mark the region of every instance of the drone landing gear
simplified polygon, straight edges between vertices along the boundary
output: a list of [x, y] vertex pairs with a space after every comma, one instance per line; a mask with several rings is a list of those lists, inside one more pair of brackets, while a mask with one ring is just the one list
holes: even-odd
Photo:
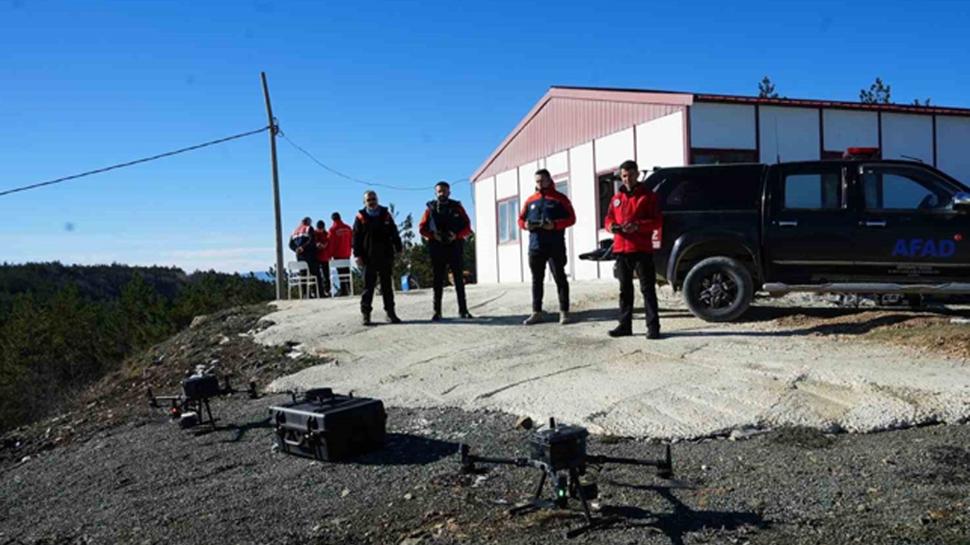
[[[579, 469], [571, 468], [564, 474], [551, 473], [543, 469], [532, 500], [527, 503], [515, 506], [507, 512], [512, 516], [518, 516], [549, 508], [566, 509], [570, 498], [578, 499], [582, 506], [585, 523], [581, 526], [568, 530], [565, 534], [567, 538], [576, 537], [594, 529], [608, 526], [623, 519], [616, 517], [594, 517], [591, 510], [590, 501], [597, 496], [596, 484], [582, 484]], [[544, 487], [547, 480], [554, 486], [554, 500], [541, 500]]]

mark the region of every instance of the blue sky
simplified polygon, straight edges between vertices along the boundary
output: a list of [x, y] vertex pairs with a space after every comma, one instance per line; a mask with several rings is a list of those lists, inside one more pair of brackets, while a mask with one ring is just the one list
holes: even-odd
[[[1, 190], [112, 164], [266, 125], [258, 72], [268, 72], [275, 112], [284, 132], [330, 166], [359, 178], [407, 186], [431, 186], [436, 180], [467, 178], [550, 85], [587, 85], [753, 94], [761, 77], [770, 74], [783, 96], [853, 100], [878, 75], [891, 84], [896, 102], [931, 97], [934, 104], [970, 107], [970, 47], [966, 36], [970, 15], [963, 2], [573, 2], [282, 2], [74, 1], [0, 0], [0, 120]], [[273, 261], [273, 221], [266, 134], [262, 134], [213, 148], [34, 191], [0, 197], [0, 260], [10, 262], [58, 260], [73, 263], [159, 264], [232, 271], [265, 270]], [[281, 140], [279, 150], [285, 236], [303, 215], [328, 218], [332, 210], [352, 218], [364, 187], [328, 174]], [[382, 201], [417, 215], [431, 193], [380, 190]], [[462, 183], [454, 194], [471, 208], [470, 188]]]

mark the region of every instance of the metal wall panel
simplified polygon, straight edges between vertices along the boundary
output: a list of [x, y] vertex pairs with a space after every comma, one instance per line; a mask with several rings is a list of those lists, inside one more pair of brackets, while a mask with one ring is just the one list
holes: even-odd
[[547, 157], [576, 145], [679, 111], [684, 111], [684, 106], [675, 105], [620, 102], [605, 100], [589, 100], [552, 97], [538, 112], [478, 176], [485, 177], [510, 169], [542, 157]]

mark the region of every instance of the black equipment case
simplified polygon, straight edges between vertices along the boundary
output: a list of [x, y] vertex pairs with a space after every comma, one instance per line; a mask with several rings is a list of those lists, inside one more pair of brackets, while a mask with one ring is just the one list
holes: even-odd
[[336, 394], [329, 388], [308, 390], [304, 395], [304, 399], [283, 405], [270, 407], [271, 419], [276, 431], [276, 444], [284, 452], [326, 461], [343, 461], [365, 452], [381, 448], [385, 440], [386, 426], [386, 414], [382, 401], [368, 398], [358, 398]]

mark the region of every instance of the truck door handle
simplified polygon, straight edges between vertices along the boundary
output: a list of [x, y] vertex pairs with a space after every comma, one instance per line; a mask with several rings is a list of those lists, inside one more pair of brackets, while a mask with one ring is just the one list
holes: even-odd
[[860, 226], [871, 227], [887, 227], [887, 222], [883, 220], [881, 221], [870, 221], [859, 221]]
[[797, 227], [798, 225], [798, 221], [793, 220], [790, 220], [786, 221], [777, 221], [776, 224], [781, 227]]

